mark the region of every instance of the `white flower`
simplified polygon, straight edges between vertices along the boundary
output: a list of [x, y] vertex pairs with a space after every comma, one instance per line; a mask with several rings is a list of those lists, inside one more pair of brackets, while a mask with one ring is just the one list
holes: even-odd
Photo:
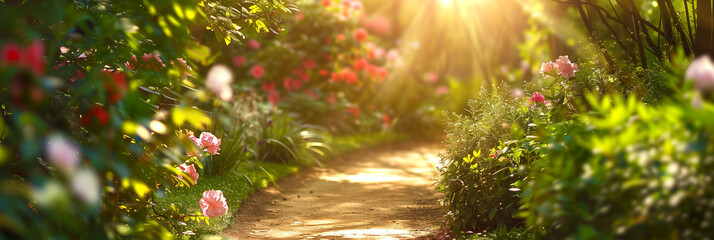
[[714, 64], [709, 56], [703, 56], [698, 58], [691, 62], [686, 71], [685, 78], [689, 80], [695, 81], [695, 87], [705, 93], [711, 92], [714, 88]]
[[214, 66], [210, 69], [206, 78], [206, 87], [217, 95], [221, 100], [226, 101], [230, 100], [233, 96], [232, 87], [229, 85], [233, 82], [233, 77], [232, 73], [230, 69], [224, 65], [218, 65]]
[[73, 143], [59, 134], [49, 136], [46, 146], [47, 161], [59, 170], [68, 175], [73, 174], [80, 160], [80, 153], [78, 147]]

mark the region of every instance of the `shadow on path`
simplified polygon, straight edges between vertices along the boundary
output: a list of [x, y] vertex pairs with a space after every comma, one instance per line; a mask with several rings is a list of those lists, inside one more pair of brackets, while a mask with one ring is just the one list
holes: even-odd
[[428, 235], [438, 229], [442, 216], [441, 209], [437, 202], [440, 196], [434, 189], [435, 166], [438, 160], [439, 145], [435, 142], [425, 143], [413, 142], [386, 146], [376, 149], [356, 151], [332, 160], [323, 168], [312, 167], [277, 182], [283, 191], [282, 195], [272, 187], [257, 192], [246, 200], [234, 217], [234, 222], [223, 234], [236, 239], [428, 239]]

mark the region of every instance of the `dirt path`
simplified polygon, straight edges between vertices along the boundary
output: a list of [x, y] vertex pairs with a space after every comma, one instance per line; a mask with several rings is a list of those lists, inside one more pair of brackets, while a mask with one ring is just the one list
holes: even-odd
[[441, 210], [437, 202], [439, 196], [432, 185], [435, 174], [435, 165], [438, 160], [439, 144], [433, 143], [409, 143], [350, 153], [328, 162], [326, 167], [306, 169], [295, 175], [281, 180], [277, 183], [283, 191], [282, 195], [272, 187], [258, 192], [246, 200], [234, 218], [234, 222], [223, 234], [235, 239], [426, 239], [438, 228], [442, 217]]

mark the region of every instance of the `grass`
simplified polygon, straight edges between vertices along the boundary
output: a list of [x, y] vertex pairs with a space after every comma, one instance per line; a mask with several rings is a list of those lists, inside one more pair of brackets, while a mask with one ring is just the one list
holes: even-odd
[[[219, 236], [211, 236], [219, 233], [231, 223], [234, 213], [248, 196], [255, 191], [266, 187], [272, 182], [296, 172], [300, 169], [300, 164], [291, 164], [260, 162], [244, 163], [239, 166], [240, 174], [228, 174], [213, 176], [201, 175], [196, 185], [189, 187], [181, 187], [175, 189], [162, 198], [156, 197], [157, 211], [161, 212], [170, 209], [172, 202], [180, 213], [195, 213], [200, 212], [199, 201], [204, 191], [209, 190], [221, 190], [226, 198], [229, 209], [228, 213], [219, 217], [211, 218], [208, 226], [205, 222], [187, 221], [187, 228], [195, 232], [199, 236], [221, 239]], [[345, 136], [329, 136], [326, 140], [331, 149], [330, 158], [344, 153], [384, 143], [406, 139], [407, 135], [380, 132]]]
[[489, 232], [478, 234], [468, 234], [460, 237], [457, 239], [461, 239], [465, 240], [467, 239], [484, 240], [524, 240], [531, 239], [531, 234], [527, 233], [525, 229], [521, 228], [516, 228], [510, 229], [504, 228], [500, 228]]

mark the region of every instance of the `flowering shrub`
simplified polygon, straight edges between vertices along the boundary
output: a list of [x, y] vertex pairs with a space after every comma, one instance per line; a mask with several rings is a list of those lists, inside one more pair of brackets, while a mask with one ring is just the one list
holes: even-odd
[[[29, 2], [7, 1], [0, 4], [0, 20], [9, 24], [0, 29], [0, 99], [2, 105], [0, 159], [0, 183], [4, 186], [0, 192], [0, 212], [9, 225], [4, 225], [0, 238], [22, 239], [53, 238], [91, 239], [122, 238], [163, 239], [182, 233], [176, 224], [196, 215], [176, 212], [164, 213], [153, 210], [153, 198], [164, 196], [176, 187], [196, 185], [207, 152], [211, 156], [220, 152], [221, 136], [201, 135], [197, 147], [184, 134], [184, 129], [202, 130], [213, 124], [208, 114], [191, 106], [204, 104], [214, 97], [202, 88], [203, 79], [197, 75], [194, 62], [211, 63], [205, 48], [189, 36], [190, 28], [211, 28], [227, 42], [240, 33], [234, 22], [242, 24], [246, 20], [251, 20], [248, 26], [255, 27], [260, 21], [262, 30], [273, 27], [277, 21], [264, 17], [276, 10], [286, 11], [289, 7], [273, 1], [230, 1], [234, 4], [257, 5], [264, 11], [245, 15], [214, 1], [196, 1], [173, 0], [160, 2], [124, 1], [107, 2], [103, 1], [75, 2], [71, 1]], [[218, 78], [207, 87], [213, 91], [231, 83]], [[211, 18], [216, 14], [226, 15], [225, 9], [235, 13], [231, 18]], [[229, 92], [214, 96], [226, 100], [232, 97]], [[220, 211], [212, 211], [212, 216], [217, 216]]]
[[[543, 104], [533, 105], [522, 95], [514, 96], [506, 85], [498, 86], [494, 85], [491, 92], [481, 91], [476, 99], [469, 101], [469, 112], [472, 114], [467, 116], [445, 113], [447, 138], [446, 143], [446, 153], [442, 155], [439, 169], [438, 190], [444, 193], [444, 204], [448, 212], [447, 222], [455, 235], [461, 235], [465, 231], [478, 231], [493, 230], [497, 228], [521, 226], [524, 221], [516, 216], [520, 206], [519, 201], [520, 185], [529, 171], [531, 162], [537, 158], [540, 146], [534, 125], [547, 123], [547, 110]], [[536, 92], [534, 98], [543, 97]]]
[[399, 53], [395, 50], [387, 54], [385, 49], [376, 44], [367, 30], [357, 27], [357, 17], [362, 13], [361, 1], [336, 0], [323, 2], [307, 1], [301, 2], [300, 15], [283, 17], [279, 36], [268, 38], [259, 34], [246, 34], [249, 43], [241, 48], [224, 48], [223, 54], [216, 60], [234, 66], [237, 78], [242, 79], [241, 83], [233, 85], [237, 92], [258, 88], [264, 99], [305, 123], [322, 125], [343, 132], [360, 131], [377, 131], [387, 127], [383, 120], [383, 115], [389, 115], [386, 107], [375, 104], [374, 99], [376, 92], [388, 75], [390, 66], [399, 59]]

